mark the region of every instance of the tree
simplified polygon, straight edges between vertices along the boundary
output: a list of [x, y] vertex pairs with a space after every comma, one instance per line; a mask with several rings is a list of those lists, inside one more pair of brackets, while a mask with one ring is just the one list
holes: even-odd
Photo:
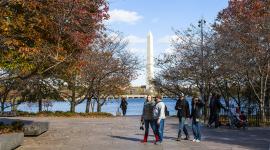
[[165, 55], [157, 60], [157, 66], [160, 70], [158, 74], [157, 74], [152, 82], [155, 88], [155, 90], [168, 96], [181, 96], [182, 94], [187, 95], [192, 95], [192, 89], [193, 81], [189, 79], [188, 74], [182, 67], [183, 67], [184, 63], [179, 56], [181, 56], [176, 52], [173, 54]]
[[53, 81], [52, 79], [43, 77], [44, 76], [38, 76], [36, 75], [29, 78], [26, 80], [21, 81], [18, 86], [17, 89], [21, 94], [20, 94], [23, 99], [23, 101], [27, 101], [38, 102], [38, 110], [39, 112], [43, 111], [42, 109], [44, 100], [51, 100], [51, 99], [55, 100], [60, 99], [60, 96], [58, 95], [58, 91], [53, 87], [57, 86], [57, 82]]
[[0, 69], [13, 72], [8, 76], [4, 76], [1, 80], [16, 78], [25, 79], [33, 75], [37, 74], [41, 75], [53, 69], [57, 70], [59, 65], [77, 57], [88, 45], [96, 37], [96, 32], [103, 28], [102, 20], [109, 18], [107, 13], [108, 9], [107, 2], [104, 0], [80, 0], [82, 1], [68, 0], [26, 1], [15, 0], [4, 0], [0, 2], [0, 43], [1, 47], [0, 60]]
[[8, 99], [8, 96], [11, 91], [14, 90], [14, 82], [16, 81], [12, 80], [4, 80], [6, 81], [2, 81], [0, 85], [0, 96], [1, 106], [1, 110], [3, 113], [6, 107], [6, 105], [5, 105]]
[[269, 22], [270, 20], [269, 1], [261, 0], [243, 0], [241, 1], [233, 0], [229, 2], [229, 6], [219, 13], [217, 20], [217, 22], [214, 27], [223, 42], [222, 47], [226, 49], [228, 55], [226, 55], [226, 59], [230, 60], [234, 67], [234, 71], [239, 73], [242, 77], [246, 79], [253, 91], [256, 96], [262, 114], [262, 118], [265, 119], [265, 110], [264, 110], [266, 99], [266, 93], [269, 87], [270, 61], [270, 51], [269, 47], [270, 39], [270, 26]]
[[89, 44], [91, 44], [96, 37], [97, 33], [104, 29], [103, 20], [108, 19], [108, 3], [104, 0], [82, 0], [78, 1], [74, 0], [56, 0], [34, 1], [10, 0], [4, 0], [0, 2], [0, 57], [1, 81], [16, 79], [26, 80], [36, 75], [41, 77], [50, 75], [52, 78], [61, 76], [58, 73], [72, 72], [76, 72], [76, 67], [79, 63], [78, 60], [81, 54], [85, 50], [87, 50]]
[[97, 101], [97, 111], [100, 112], [102, 107], [106, 101], [108, 96], [121, 95], [130, 84], [131, 80], [135, 78], [137, 74], [136, 72], [139, 67], [138, 59], [127, 51], [127, 42], [122, 39], [121, 34], [115, 33], [113, 34], [104, 34], [99, 37], [90, 47], [89, 51], [83, 54], [81, 58], [83, 64], [81, 70], [81, 77], [83, 81], [83, 85], [86, 89], [87, 101], [86, 108], [86, 112], [89, 112], [90, 103], [93, 98]]

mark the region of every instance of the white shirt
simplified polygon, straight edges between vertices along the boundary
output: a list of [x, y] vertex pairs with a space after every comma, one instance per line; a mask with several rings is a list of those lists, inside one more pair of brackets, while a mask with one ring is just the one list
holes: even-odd
[[161, 101], [157, 103], [154, 108], [154, 119], [165, 119], [166, 118], [165, 115], [165, 106], [164, 102]]

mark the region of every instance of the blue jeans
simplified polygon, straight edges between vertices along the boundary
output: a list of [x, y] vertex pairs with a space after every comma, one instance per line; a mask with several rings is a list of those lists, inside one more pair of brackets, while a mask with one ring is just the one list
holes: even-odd
[[149, 132], [149, 123], [152, 129], [154, 134], [156, 134], [156, 125], [155, 120], [144, 120], [145, 130], [145, 135], [148, 136]]
[[[157, 123], [157, 131], [159, 137], [159, 141], [162, 142], [163, 140], [163, 139], [164, 125], [165, 121], [166, 120], [162, 119], [160, 120], [160, 124]], [[157, 122], [157, 120], [155, 121]]]
[[192, 128], [194, 136], [194, 139], [199, 140], [201, 140], [201, 136], [200, 125], [198, 121], [193, 120], [192, 123]]
[[188, 136], [188, 133], [185, 122], [186, 122], [186, 118], [184, 117], [179, 117], [179, 130], [180, 134], [182, 129], [183, 130], [185, 135]]

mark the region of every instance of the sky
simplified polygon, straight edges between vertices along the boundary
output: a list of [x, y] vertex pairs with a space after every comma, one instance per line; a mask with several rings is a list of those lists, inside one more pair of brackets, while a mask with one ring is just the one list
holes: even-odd
[[[154, 43], [154, 58], [157, 58], [164, 53], [170, 53], [171, 49], [170, 44], [171, 39], [173, 39], [174, 35], [173, 29], [181, 30], [185, 30], [192, 24], [197, 25], [199, 20], [203, 17], [207, 22], [208, 24], [213, 23], [219, 11], [225, 8], [228, 4], [228, 0], [109, 0], [110, 11], [109, 9], [110, 19], [106, 23], [107, 27], [112, 30], [121, 32], [128, 41], [129, 41], [128, 50], [138, 57], [145, 67], [146, 61], [146, 55], [147, 47], [146, 42], [147, 42], [146, 38], [149, 31], [151, 31], [153, 35]], [[131, 82], [133, 86], [146, 85], [146, 79], [145, 70], [146, 69], [142, 68], [137, 79]]]

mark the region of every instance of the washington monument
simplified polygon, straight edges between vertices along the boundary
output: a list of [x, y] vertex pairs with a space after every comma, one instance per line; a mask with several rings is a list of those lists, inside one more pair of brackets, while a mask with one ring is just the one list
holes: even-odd
[[154, 77], [153, 64], [154, 66], [153, 55], [153, 36], [151, 32], [149, 32], [147, 36], [147, 57], [146, 74], [146, 88], [149, 93], [153, 93], [153, 85], [151, 85], [151, 81]]

